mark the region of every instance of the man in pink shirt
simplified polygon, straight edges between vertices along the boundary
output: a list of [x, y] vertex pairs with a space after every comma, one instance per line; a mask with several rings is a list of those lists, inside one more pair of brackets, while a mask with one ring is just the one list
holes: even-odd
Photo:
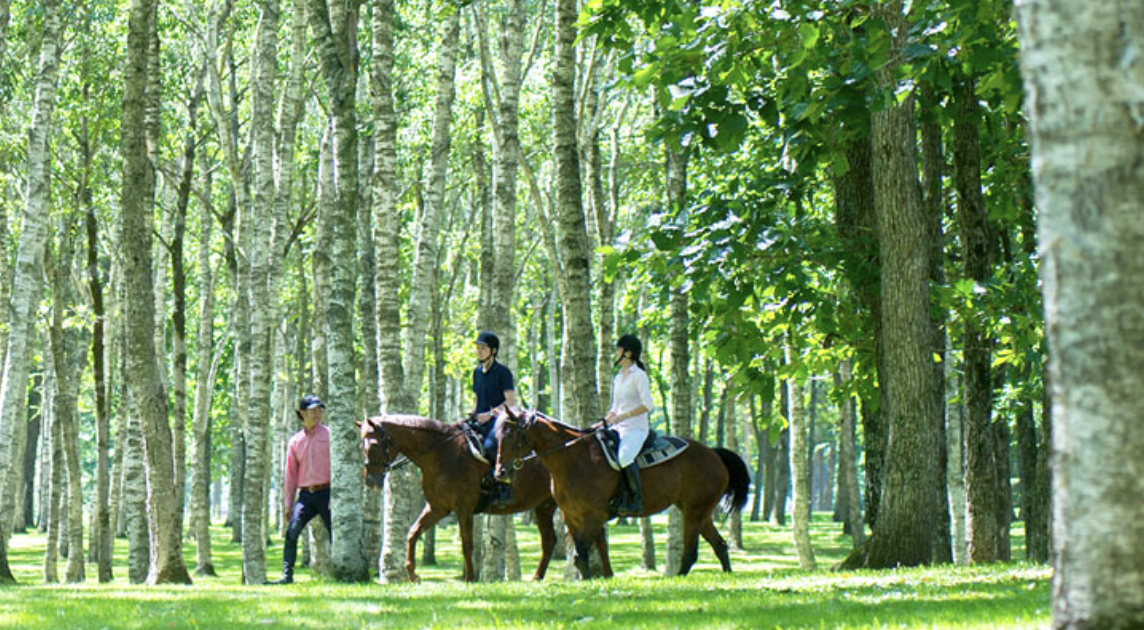
[[286, 511], [290, 516], [284, 544], [282, 578], [269, 584], [289, 584], [293, 582], [294, 565], [296, 560], [298, 539], [305, 526], [316, 516], [321, 516], [328, 533], [331, 529], [329, 502], [330, 498], [330, 468], [329, 431], [322, 423], [324, 404], [317, 396], [307, 395], [300, 400], [296, 413], [304, 428], [292, 436], [288, 444], [285, 468], [284, 494]]

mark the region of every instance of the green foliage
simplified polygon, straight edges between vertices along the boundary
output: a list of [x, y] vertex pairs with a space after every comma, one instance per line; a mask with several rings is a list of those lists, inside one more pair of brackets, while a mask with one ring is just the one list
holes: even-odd
[[[609, 540], [618, 577], [610, 580], [561, 581], [559, 561], [553, 564], [548, 581], [466, 585], [457, 581], [460, 554], [454, 525], [438, 531], [438, 566], [423, 568], [424, 583], [416, 585], [342, 585], [302, 573], [297, 584], [287, 587], [241, 586], [241, 550], [221, 527], [212, 529], [218, 578], [197, 578], [194, 587], [131, 587], [124, 582], [125, 567], [116, 565], [117, 582], [107, 585], [36, 586], [44, 537], [17, 535], [12, 546], [13, 567], [24, 586], [0, 590], [0, 625], [15, 630], [68, 627], [74, 629], [328, 627], [330, 623], [347, 628], [569, 628], [862, 628], [953, 629], [989, 627], [1020, 629], [1043, 628], [1050, 620], [1048, 568], [1014, 564], [982, 567], [940, 567], [887, 571], [798, 571], [788, 528], [744, 522], [745, 551], [731, 552], [735, 573], [722, 574], [707, 545], [701, 546], [698, 565], [686, 578], [667, 578], [639, 570], [639, 532], [635, 526], [611, 526]], [[825, 515], [818, 515], [812, 525], [813, 545], [822, 564], [841, 560], [850, 542]], [[517, 524], [524, 570], [529, 571], [538, 557], [536, 529]], [[666, 519], [656, 519], [656, 539], [664, 541]], [[117, 541], [122, 559], [125, 541]]]

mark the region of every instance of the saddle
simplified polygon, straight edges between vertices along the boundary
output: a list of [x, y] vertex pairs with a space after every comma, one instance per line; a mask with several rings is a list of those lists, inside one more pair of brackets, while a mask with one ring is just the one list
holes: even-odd
[[456, 424], [465, 437], [471, 454], [479, 461], [486, 464], [493, 465], [485, 456], [483, 444], [484, 437], [474, 425], [471, 419], [467, 418]]
[[[640, 469], [649, 468], [673, 459], [685, 450], [688, 445], [684, 439], [673, 436], [663, 436], [652, 430], [648, 434], [635, 461]], [[600, 443], [610, 466], [615, 470], [622, 470], [618, 462], [617, 453], [620, 441], [618, 433], [613, 429], [606, 429], [595, 434]]]

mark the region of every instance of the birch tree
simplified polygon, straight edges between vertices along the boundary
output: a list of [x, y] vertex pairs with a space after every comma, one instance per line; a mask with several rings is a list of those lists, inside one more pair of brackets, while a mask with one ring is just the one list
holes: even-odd
[[50, 335], [54, 373], [53, 404], [64, 456], [67, 502], [67, 543], [68, 557], [65, 580], [69, 583], [79, 583], [85, 581], [85, 572], [82, 473], [79, 451], [78, 404], [83, 338], [83, 331], [76, 323], [77, 291], [72, 274], [72, 267], [75, 256], [75, 221], [69, 217], [62, 220], [56, 258], [51, 274], [53, 300]]
[[22, 476], [23, 451], [29, 355], [41, 282], [40, 261], [45, 247], [50, 203], [50, 169], [49, 140], [55, 103], [61, 43], [60, 4], [58, 0], [46, 0], [43, 7], [43, 31], [28, 141], [27, 162], [27, 186], [21, 232], [12, 279], [13, 285], [9, 310], [11, 321], [23, 323], [10, 329], [4, 354], [3, 374], [0, 383], [0, 584], [14, 582], [7, 556], [9, 534], [16, 510], [14, 489]]
[[574, 424], [587, 424], [599, 418], [599, 402], [594, 371], [584, 367], [596, 365], [596, 352], [591, 314], [590, 247], [586, 229], [586, 215], [583, 207], [576, 111], [576, 66], [577, 8], [575, 0], [556, 0], [555, 41], [551, 81], [552, 86], [551, 99], [553, 134], [553, 163], [556, 192], [554, 215], [556, 242], [560, 257], [556, 274], [563, 276], [562, 290], [564, 320], [561, 364], [562, 392], [562, 409], [566, 419]]
[[343, 581], [361, 581], [368, 578], [363, 546], [361, 457], [355, 425], [356, 395], [353, 324], [355, 280], [356, 208], [359, 199], [356, 115], [357, 59], [356, 28], [359, 4], [354, 0], [348, 3], [308, 0], [311, 27], [317, 47], [323, 77], [330, 99], [334, 129], [333, 139], [336, 168], [336, 203], [321, 210], [329, 213], [330, 239], [320, 245], [330, 253], [331, 284], [329, 293], [317, 307], [325, 310], [328, 354], [329, 422], [331, 437], [331, 503], [333, 515], [333, 544], [331, 552], [334, 578]]
[[146, 147], [157, 140], [154, 129], [148, 125], [146, 107], [158, 95], [149, 93], [156, 88], [157, 79], [151, 77], [157, 25], [156, 0], [133, 0], [129, 16], [127, 58], [124, 74], [124, 85], [121, 154], [123, 162], [122, 215], [122, 247], [125, 293], [126, 351], [130, 394], [142, 426], [147, 480], [148, 521], [151, 543], [151, 562], [147, 580], [149, 584], [191, 582], [181, 554], [182, 541], [177, 500], [174, 489], [172, 439], [168, 421], [168, 406], [152, 332], [154, 316], [151, 228], [155, 189], [155, 172]]
[[[688, 296], [681, 287], [669, 288], [671, 376], [671, 431], [675, 436], [691, 437], [691, 389], [688, 368], [690, 363], [689, 336]], [[683, 210], [687, 192], [687, 156], [678, 147], [666, 147], [665, 152], [667, 201], [670, 208], [677, 213]], [[672, 576], [679, 574], [683, 551], [683, 518], [678, 506], [669, 508], [669, 519], [665, 569], [665, 575]]]
[[1138, 251], [1144, 232], [1144, 185], [1137, 170], [1144, 153], [1139, 137], [1144, 63], [1136, 53], [1144, 44], [1144, 5], [1131, 2], [1092, 3], [1028, 0], [1017, 5], [1026, 101], [1030, 123], [1034, 185], [1040, 216], [1037, 239], [1040, 246], [1049, 366], [1046, 383], [1050, 390], [1053, 445], [1053, 628], [1144, 628], [1144, 503], [1144, 478], [1140, 466], [1144, 435], [1139, 430], [1139, 419], [1144, 412], [1140, 370], [1144, 349], [1144, 261]]
[[267, 460], [271, 410], [270, 385], [272, 379], [270, 267], [272, 246], [271, 235], [276, 197], [274, 169], [274, 109], [279, 8], [277, 0], [264, 0], [258, 3], [259, 20], [255, 35], [254, 67], [252, 81], [252, 156], [254, 167], [254, 187], [250, 207], [240, 207], [240, 232], [249, 232], [250, 249], [248, 255], [250, 297], [250, 330], [239, 332], [244, 336], [249, 335], [251, 345], [246, 422], [246, 461], [243, 500], [243, 573], [246, 584], [262, 584], [266, 579], [265, 556], [266, 533], [263, 512], [266, 501], [264, 486], [269, 469]]
[[807, 448], [808, 436], [808, 422], [805, 416], [803, 387], [793, 378], [786, 381], [789, 402], [788, 415], [791, 436], [790, 463], [792, 474], [793, 522], [792, 533], [801, 569], [812, 570], [817, 568], [809, 532], [809, 520], [811, 512], [809, 469], [810, 465]]

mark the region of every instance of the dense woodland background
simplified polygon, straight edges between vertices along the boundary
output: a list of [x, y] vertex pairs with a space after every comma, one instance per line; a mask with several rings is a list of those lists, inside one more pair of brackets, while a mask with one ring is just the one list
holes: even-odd
[[[298, 428], [292, 410], [301, 393], [323, 397], [333, 437], [333, 545], [314, 535], [313, 566], [341, 580], [403, 580], [404, 534], [422, 502], [413, 466], [391, 474], [384, 494], [364, 489], [354, 421], [379, 412], [410, 412], [455, 422], [471, 409], [472, 342], [479, 329], [497, 331], [524, 404], [586, 426], [609, 404], [614, 339], [629, 331], [641, 335], [656, 397], [655, 428], [738, 450], [756, 471], [749, 519], [792, 520], [801, 566], [816, 565], [806, 528], [810, 510], [831, 511], [856, 541], [847, 565], [869, 567], [1010, 560], [1009, 525], [1023, 520], [1029, 561], [1050, 560], [1050, 421], [1030, 125], [1042, 111], [1025, 102], [1015, 10], [1011, 2], [677, 2], [669, 0], [478, 0], [466, 3], [380, 0], [0, 1], [0, 320], [5, 361], [0, 404], [0, 580], [11, 579], [6, 556], [8, 536], [35, 526], [50, 533], [44, 580], [85, 580], [85, 557], [109, 580], [111, 536], [129, 537], [132, 581], [181, 582], [213, 571], [207, 524], [224, 518], [242, 542], [246, 583], [265, 579], [267, 536], [282, 526], [280, 477], [285, 439]], [[1133, 22], [1133, 7], [1114, 14], [1078, 8], [1070, 28], [1090, 34]], [[492, 550], [510, 547], [507, 574], [513, 576], [512, 520], [492, 517], [484, 526]], [[504, 579], [506, 562], [486, 556], [482, 579]], [[1025, 63], [1045, 45], [1030, 25]], [[197, 567], [183, 565], [183, 544], [197, 545]], [[668, 544], [668, 572], [680, 550]], [[1040, 2], [1021, 10], [1051, 14]]]

